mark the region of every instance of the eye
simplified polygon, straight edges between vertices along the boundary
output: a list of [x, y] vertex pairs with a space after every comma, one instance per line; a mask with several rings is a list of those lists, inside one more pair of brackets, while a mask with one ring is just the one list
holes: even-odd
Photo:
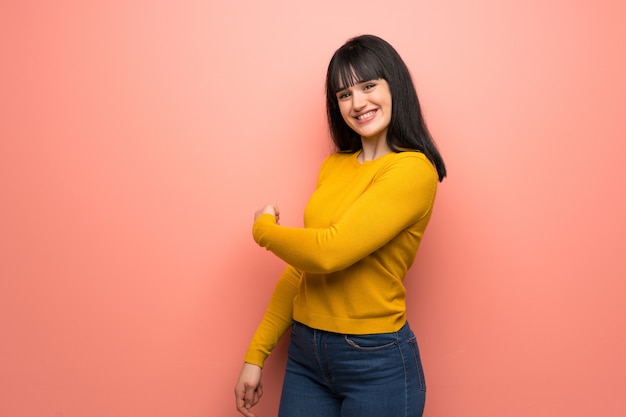
[[342, 91], [337, 93], [337, 97], [339, 100], [343, 100], [349, 98], [350, 96], [350, 92], [348, 91]]
[[373, 89], [373, 88], [377, 86], [376, 85], [375, 83], [368, 83], [364, 85], [363, 90], [365, 90], [365, 91]]

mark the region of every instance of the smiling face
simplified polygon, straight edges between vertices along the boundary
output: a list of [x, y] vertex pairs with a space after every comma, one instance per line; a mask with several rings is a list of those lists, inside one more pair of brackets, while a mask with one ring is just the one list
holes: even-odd
[[376, 79], [367, 81], [359, 82], [349, 87], [343, 88], [336, 93], [337, 100], [340, 112], [344, 120], [349, 127], [361, 136], [362, 140], [386, 140], [387, 131], [391, 120], [392, 100], [390, 88], [386, 80], [382, 79]]

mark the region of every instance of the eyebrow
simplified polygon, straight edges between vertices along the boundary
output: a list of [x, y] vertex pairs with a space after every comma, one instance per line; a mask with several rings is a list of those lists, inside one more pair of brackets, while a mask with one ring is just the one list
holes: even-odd
[[378, 80], [381, 78], [374, 78], [370, 79], [360, 80], [355, 82], [351, 85], [349, 86], [345, 86], [341, 87], [335, 91], [335, 94], [337, 94], [354, 86], [359, 84], [366, 83], [372, 81]]

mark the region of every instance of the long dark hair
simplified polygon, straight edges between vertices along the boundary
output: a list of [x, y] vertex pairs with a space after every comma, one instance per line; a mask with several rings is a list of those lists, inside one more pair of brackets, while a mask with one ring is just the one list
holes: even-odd
[[338, 151], [356, 152], [362, 148], [361, 137], [346, 124], [341, 115], [336, 94], [340, 90], [365, 81], [383, 79], [389, 84], [392, 98], [392, 115], [387, 134], [387, 145], [395, 152], [414, 150], [422, 152], [434, 164], [441, 182], [446, 175], [445, 164], [426, 126], [417, 95], [408, 68], [394, 48], [386, 41], [374, 35], [362, 35], [349, 40], [335, 52], [329, 64], [326, 79], [326, 101], [328, 122], [332, 139]]

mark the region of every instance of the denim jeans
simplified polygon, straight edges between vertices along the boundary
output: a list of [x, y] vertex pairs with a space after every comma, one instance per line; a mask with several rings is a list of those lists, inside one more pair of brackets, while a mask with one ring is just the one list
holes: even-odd
[[366, 335], [349, 335], [332, 333], [313, 329], [295, 321], [292, 325], [287, 364], [278, 417], [421, 417], [424, 407], [426, 387], [417, 342], [407, 322], [398, 332]]

